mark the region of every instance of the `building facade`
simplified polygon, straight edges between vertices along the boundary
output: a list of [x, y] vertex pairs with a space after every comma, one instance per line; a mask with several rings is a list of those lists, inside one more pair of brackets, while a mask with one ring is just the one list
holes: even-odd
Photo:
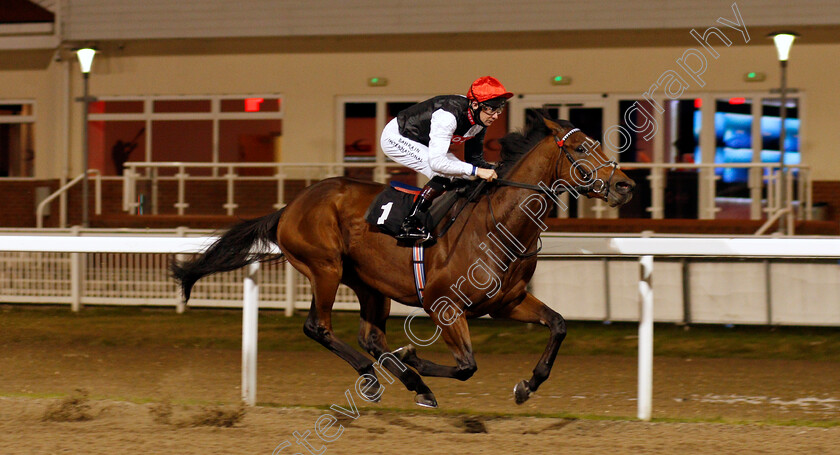
[[[491, 0], [456, 2], [239, 0], [130, 1], [126, 0], [13, 0], [0, 15], [0, 149], [0, 178], [71, 179], [83, 171], [82, 76], [73, 50], [86, 45], [98, 49], [89, 78], [90, 114], [87, 124], [89, 165], [106, 176], [120, 176], [124, 162], [387, 163], [378, 146], [378, 132], [402, 107], [440, 93], [462, 93], [478, 76], [495, 75], [516, 95], [486, 147], [491, 160], [499, 150], [494, 138], [522, 126], [528, 109], [546, 109], [557, 117], [569, 118], [615, 153], [621, 163], [776, 163], [783, 147], [787, 164], [809, 166], [815, 201], [838, 205], [833, 189], [840, 186], [840, 165], [836, 160], [840, 96], [836, 81], [840, 68], [840, 4], [832, 0], [691, 2], [682, 0], [560, 2]], [[626, 216], [664, 218], [763, 217], [760, 204], [729, 213], [709, 201], [722, 197], [762, 199], [762, 169], [691, 169], [679, 173], [644, 169], [634, 171], [636, 180], [669, 189], [638, 198], [647, 204]], [[780, 142], [780, 68], [768, 32], [790, 30], [799, 33], [788, 64], [785, 140]], [[678, 192], [688, 186], [698, 201], [680, 201]], [[581, 217], [596, 207], [579, 207]]]

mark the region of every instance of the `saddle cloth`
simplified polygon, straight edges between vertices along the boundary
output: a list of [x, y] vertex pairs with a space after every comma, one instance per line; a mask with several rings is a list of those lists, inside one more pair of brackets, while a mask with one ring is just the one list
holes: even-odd
[[[399, 233], [403, 222], [410, 212], [414, 202], [422, 189], [401, 182], [393, 181], [376, 197], [368, 208], [365, 217], [366, 221], [377, 228], [381, 232], [393, 237]], [[430, 233], [438, 225], [455, 202], [458, 195], [456, 191], [447, 191], [445, 194], [435, 200], [432, 207], [428, 212], [419, 214], [420, 220]]]

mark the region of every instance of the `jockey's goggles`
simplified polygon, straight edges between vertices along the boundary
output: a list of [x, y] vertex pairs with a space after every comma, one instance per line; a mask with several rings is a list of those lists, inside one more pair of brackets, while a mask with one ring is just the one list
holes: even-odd
[[504, 109], [506, 103], [502, 100], [501, 104], [493, 103], [495, 105], [491, 105], [487, 103], [478, 103], [484, 113], [490, 115], [500, 114]]

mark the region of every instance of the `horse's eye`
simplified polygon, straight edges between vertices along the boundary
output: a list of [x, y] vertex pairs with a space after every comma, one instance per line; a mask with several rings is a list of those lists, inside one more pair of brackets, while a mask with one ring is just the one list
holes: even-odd
[[581, 145], [582, 146], [578, 146], [575, 150], [579, 153], [584, 154], [586, 153], [586, 149]]

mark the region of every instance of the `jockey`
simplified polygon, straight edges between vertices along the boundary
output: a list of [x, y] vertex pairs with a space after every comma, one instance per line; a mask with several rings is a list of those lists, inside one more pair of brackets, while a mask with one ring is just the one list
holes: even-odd
[[[476, 177], [489, 181], [498, 177], [495, 171], [483, 158], [483, 145], [486, 128], [496, 120], [503, 110], [507, 100], [513, 96], [497, 79], [486, 75], [473, 82], [466, 95], [441, 95], [416, 104], [402, 111], [386, 125], [381, 136], [380, 145], [386, 155], [395, 161], [423, 174], [431, 179], [424, 187], [415, 202], [409, 215], [403, 223], [398, 239], [425, 240], [430, 235], [417, 215], [429, 209], [434, 199], [444, 192], [446, 184], [453, 178], [469, 178]], [[450, 143], [464, 143], [465, 163], [449, 152]]]

